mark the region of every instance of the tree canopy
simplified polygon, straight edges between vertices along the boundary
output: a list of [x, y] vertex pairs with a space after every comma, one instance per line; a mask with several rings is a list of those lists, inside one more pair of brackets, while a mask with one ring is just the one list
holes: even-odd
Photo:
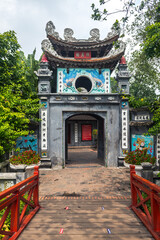
[[122, 19], [115, 21], [121, 23], [121, 30], [129, 29], [129, 34], [136, 40], [136, 45], [140, 43], [141, 49], [145, 53], [147, 58], [159, 57], [160, 51], [160, 0], [139, 0], [141, 1], [133, 0], [127, 0], [129, 1], [122, 0], [122, 8], [112, 12], [110, 12], [107, 8], [112, 0], [99, 0], [99, 6], [103, 5], [104, 7], [101, 11], [99, 7], [96, 7], [94, 3], [91, 6], [93, 13], [91, 17], [95, 20], [108, 20], [109, 16], [120, 12], [124, 13]]
[[[117, 13], [122, 12], [123, 16], [121, 20], [117, 20], [113, 26], [114, 27], [119, 25], [121, 32], [121, 37], [125, 36], [123, 33], [127, 34], [127, 44], [131, 43], [130, 48], [132, 47], [135, 50], [131, 52], [128, 65], [131, 72], [132, 77], [130, 80], [130, 91], [131, 95], [130, 100], [130, 104], [134, 107], [138, 107], [148, 105], [149, 109], [153, 112], [153, 119], [154, 123], [153, 127], [149, 129], [149, 133], [153, 134], [157, 134], [160, 130], [160, 100], [158, 95], [156, 95], [156, 91], [160, 91], [160, 70], [159, 66], [160, 48], [160, 0], [127, 0], [129, 1], [122, 0], [122, 8], [116, 11], [110, 12], [108, 11], [109, 7], [109, 3], [113, 0], [99, 0], [99, 7], [95, 6], [95, 3], [91, 6], [93, 13], [91, 17], [95, 20], [108, 20], [109, 16]], [[103, 10], [100, 10], [100, 6], [104, 6]]]
[[145, 98], [149, 101], [154, 101], [156, 98], [156, 91], [160, 89], [160, 78], [156, 68], [152, 63], [152, 62], [148, 60], [143, 52], [137, 50], [135, 51], [134, 51], [132, 55], [129, 63], [128, 66], [132, 75], [131, 79], [130, 80], [130, 94], [134, 96], [137, 99], [141, 98]]
[[14, 145], [16, 140], [20, 136], [29, 134], [28, 126], [31, 120], [38, 120], [38, 110], [40, 106], [39, 104], [39, 100], [32, 88], [32, 76], [28, 74], [31, 68], [26, 63], [27, 61], [24, 56], [23, 52], [20, 51], [20, 45], [19, 45], [14, 31], [8, 31], [0, 35], [0, 155], [12, 149]]

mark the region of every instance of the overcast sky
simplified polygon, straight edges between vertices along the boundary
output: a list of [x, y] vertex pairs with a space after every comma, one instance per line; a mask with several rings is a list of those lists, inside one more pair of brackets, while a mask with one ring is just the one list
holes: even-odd
[[[92, 20], [91, 17], [92, 11], [90, 6], [94, 2], [98, 7], [98, 0], [0, 0], [0, 33], [10, 30], [14, 30], [17, 34], [18, 41], [20, 44], [25, 54], [26, 55], [33, 52], [34, 48], [36, 48], [37, 52], [36, 58], [38, 59], [42, 52], [41, 48], [41, 44], [42, 40], [46, 38], [45, 28], [47, 21], [52, 21], [60, 35], [63, 39], [63, 33], [65, 28], [72, 28], [74, 32], [74, 37], [81, 39], [88, 39], [89, 35], [89, 31], [93, 28], [99, 28], [100, 32], [101, 39], [105, 38], [116, 18], [120, 19], [123, 16], [119, 14], [110, 16], [107, 22], [100, 22]], [[111, 0], [107, 5], [110, 12], [114, 10], [121, 9], [122, 5], [122, 0]]]

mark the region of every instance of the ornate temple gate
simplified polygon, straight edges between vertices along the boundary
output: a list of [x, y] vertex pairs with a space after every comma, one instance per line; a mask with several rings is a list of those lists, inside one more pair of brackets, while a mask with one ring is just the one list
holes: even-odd
[[[129, 112], [128, 99], [122, 99], [121, 95], [122, 91], [126, 96], [129, 92], [129, 85], [128, 81], [130, 77], [124, 56], [125, 44], [121, 42], [119, 49], [113, 49], [113, 42], [119, 38], [119, 32], [110, 32], [104, 40], [99, 40], [99, 29], [92, 29], [90, 32], [91, 37], [86, 40], [79, 40], [73, 37], [73, 30], [68, 28], [64, 30], [64, 38], [63, 40], [55, 30], [55, 26], [52, 22], [48, 22], [46, 26], [47, 39], [42, 41], [42, 48], [44, 52], [37, 75], [39, 79], [38, 85], [38, 89], [40, 100], [43, 106], [40, 112], [41, 122], [39, 145], [39, 151], [41, 155], [42, 165], [51, 167], [56, 166], [60, 166], [64, 167], [67, 157], [67, 145], [79, 146], [93, 145], [92, 136], [93, 138], [93, 129], [98, 131], [98, 158], [103, 160], [105, 166], [115, 167], [118, 166], [118, 159], [124, 156], [125, 151], [129, 150]], [[116, 93], [112, 93], [110, 78], [112, 72], [118, 63], [118, 73], [116, 78], [118, 88]], [[67, 133], [70, 128], [70, 134]], [[89, 119], [85, 119], [87, 115]], [[77, 132], [81, 129], [80, 133]], [[77, 119], [79, 115], [80, 119]]]

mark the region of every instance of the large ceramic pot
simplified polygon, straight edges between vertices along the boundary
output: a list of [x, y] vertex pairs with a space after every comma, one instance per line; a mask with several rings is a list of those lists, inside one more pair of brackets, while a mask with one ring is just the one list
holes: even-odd
[[40, 160], [38, 164], [34, 164], [28, 165], [22, 164], [14, 165], [10, 163], [10, 169], [15, 172], [25, 172], [25, 178], [27, 178], [33, 175], [34, 173], [34, 167], [36, 166], [40, 166], [41, 163]]
[[[141, 176], [141, 174], [142, 166], [140, 165], [134, 165], [135, 166], [135, 170], [137, 175], [140, 176]], [[132, 165], [134, 164], [129, 164], [124, 161], [124, 166], [130, 169], [130, 165]]]

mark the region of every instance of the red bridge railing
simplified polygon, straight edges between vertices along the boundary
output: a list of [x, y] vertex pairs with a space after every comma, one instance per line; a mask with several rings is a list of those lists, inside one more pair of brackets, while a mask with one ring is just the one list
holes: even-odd
[[131, 208], [141, 220], [156, 240], [160, 240], [160, 187], [153, 183], [137, 175], [136, 174], [135, 170], [135, 166], [131, 165], [130, 168], [131, 194], [132, 200]]
[[[12, 240], [17, 239], [17, 238], [29, 222], [40, 208], [39, 201], [39, 168], [37, 165], [34, 169], [34, 175], [19, 183], [7, 189], [0, 193], [0, 212], [2, 216], [1, 217], [0, 222], [0, 240], [3, 237], [4, 240], [8, 239]], [[10, 225], [6, 227], [6, 223]], [[2, 215], [2, 211], [3, 211], [3, 215]]]

